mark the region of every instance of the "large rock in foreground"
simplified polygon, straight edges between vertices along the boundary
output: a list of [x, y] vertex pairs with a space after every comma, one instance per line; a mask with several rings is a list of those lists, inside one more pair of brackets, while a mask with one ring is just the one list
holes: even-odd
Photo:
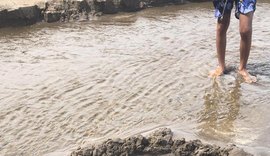
[[200, 140], [186, 141], [185, 139], [175, 140], [172, 139], [173, 135], [172, 131], [167, 128], [163, 128], [158, 130], [153, 133], [147, 138], [143, 137], [142, 135], [131, 137], [124, 139], [113, 139], [115, 140], [110, 139], [106, 141], [99, 145], [87, 147], [88, 148], [79, 148], [75, 151], [71, 153], [71, 156], [132, 156], [143, 155], [152, 156], [160, 155], [183, 156], [251, 156], [251, 154], [247, 153], [234, 145], [230, 145], [226, 147], [222, 148], [218, 146], [214, 145], [203, 144]]

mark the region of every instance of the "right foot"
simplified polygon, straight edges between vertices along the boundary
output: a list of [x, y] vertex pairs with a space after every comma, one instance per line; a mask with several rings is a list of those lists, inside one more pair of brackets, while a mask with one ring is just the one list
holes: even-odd
[[257, 78], [254, 76], [250, 75], [246, 69], [242, 69], [244, 70], [239, 70], [238, 72], [243, 78], [246, 83], [253, 83], [257, 82]]
[[214, 78], [215, 78], [224, 74], [225, 69], [218, 66], [215, 70], [210, 72], [209, 75], [209, 77]]

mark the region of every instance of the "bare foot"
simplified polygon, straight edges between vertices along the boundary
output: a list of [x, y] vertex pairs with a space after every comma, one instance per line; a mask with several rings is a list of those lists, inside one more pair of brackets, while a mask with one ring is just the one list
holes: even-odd
[[214, 78], [215, 78], [224, 74], [224, 69], [218, 66], [215, 70], [210, 72], [209, 75], [209, 77]]
[[239, 70], [238, 73], [242, 76], [246, 83], [252, 83], [257, 82], [257, 78], [254, 76], [250, 75], [246, 69], [242, 69], [244, 70]]

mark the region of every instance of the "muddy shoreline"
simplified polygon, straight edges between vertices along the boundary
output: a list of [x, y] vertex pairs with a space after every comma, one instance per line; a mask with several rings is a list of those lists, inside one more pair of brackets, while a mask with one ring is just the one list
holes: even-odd
[[232, 144], [225, 147], [220, 147], [216, 145], [203, 144], [200, 140], [196, 140], [186, 141], [185, 138], [179, 139], [173, 139], [173, 133], [171, 129], [165, 128], [160, 128], [148, 136], [150, 137], [145, 137], [141, 135], [131, 137], [124, 139], [109, 139], [101, 144], [97, 145], [91, 145], [87, 147], [83, 148], [79, 147], [77, 150], [72, 152], [69, 156], [125, 156], [129, 155], [133, 156], [142, 155], [140, 156], [146, 155], [150, 156], [159, 155], [185, 156], [250, 156], [252, 155]]
[[151, 7], [161, 6], [171, 4], [183, 4], [193, 2], [204, 2], [194, 0], [190, 1], [182, 0], [51, 0], [47, 2], [33, 1], [31, 6], [31, 4], [23, 5], [19, 3], [18, 5], [10, 6], [6, 4], [7, 2], [0, 3], [0, 28], [6, 27], [23, 26], [30, 25], [34, 24], [38, 22], [45, 22], [49, 23], [56, 22], [82, 21], [90, 20], [94, 16], [100, 16], [104, 14], [115, 14], [119, 12], [133, 12], [137, 11]]

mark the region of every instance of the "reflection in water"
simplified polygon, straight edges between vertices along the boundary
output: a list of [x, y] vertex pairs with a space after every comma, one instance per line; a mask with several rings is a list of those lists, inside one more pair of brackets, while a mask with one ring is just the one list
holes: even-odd
[[206, 93], [204, 97], [204, 101], [205, 109], [201, 111], [203, 112], [199, 119], [199, 123], [202, 123], [199, 127], [200, 131], [200, 135], [208, 139], [221, 140], [229, 142], [235, 136], [234, 129], [234, 122], [237, 118], [239, 113], [240, 107], [239, 100], [241, 96], [240, 87], [240, 81], [236, 79], [234, 86], [228, 89], [225, 87], [221, 87], [224, 85], [219, 85], [215, 80], [212, 86]]

